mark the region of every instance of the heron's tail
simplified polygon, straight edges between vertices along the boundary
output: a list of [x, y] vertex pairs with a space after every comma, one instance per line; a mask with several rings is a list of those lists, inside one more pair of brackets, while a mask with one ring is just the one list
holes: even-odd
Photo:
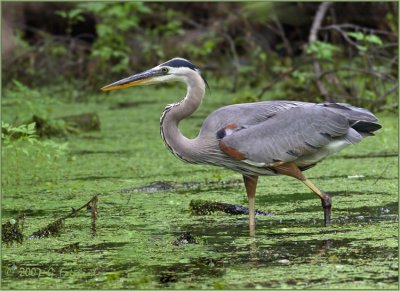
[[374, 135], [373, 132], [380, 129], [382, 126], [376, 123], [377, 119], [376, 116], [366, 109], [353, 106], [348, 104], [342, 103], [323, 103], [319, 105], [321, 105], [327, 108], [336, 113], [339, 113], [347, 118], [351, 127], [364, 137]]
[[380, 129], [381, 127], [381, 125], [377, 124], [378, 123], [364, 121], [360, 120], [355, 122], [350, 126], [362, 135], [369, 136], [374, 135], [373, 132]]

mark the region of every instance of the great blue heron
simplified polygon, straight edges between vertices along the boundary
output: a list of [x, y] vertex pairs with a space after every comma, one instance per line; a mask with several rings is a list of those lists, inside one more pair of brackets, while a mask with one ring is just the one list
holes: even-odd
[[161, 136], [167, 148], [178, 158], [189, 163], [223, 166], [242, 174], [248, 198], [250, 230], [254, 230], [255, 220], [255, 196], [258, 177], [266, 175], [285, 175], [293, 177], [301, 181], [313, 191], [322, 201], [325, 225], [330, 224], [331, 214], [331, 199], [329, 194], [321, 191], [306, 178], [302, 172], [314, 166], [324, 158], [343, 149], [347, 146], [360, 141], [382, 127], [376, 123], [377, 118], [368, 110], [341, 103], [312, 103], [292, 101], [269, 101], [231, 105], [220, 108], [209, 115], [204, 122], [197, 137], [193, 139], [189, 139], [182, 135], [178, 127], [180, 121], [194, 113], [201, 103], [205, 92], [206, 82], [195, 65], [183, 58], [174, 58], [153, 68], [113, 83], [102, 88], [106, 91], [133, 86], [173, 81], [181, 81], [187, 84], [187, 94], [181, 101], [166, 106], [161, 116], [160, 123]]

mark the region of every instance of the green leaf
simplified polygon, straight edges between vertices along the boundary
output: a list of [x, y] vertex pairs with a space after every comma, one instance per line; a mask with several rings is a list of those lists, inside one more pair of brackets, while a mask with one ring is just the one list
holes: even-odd
[[33, 130], [35, 127], [36, 123], [34, 122], [31, 123], [27, 125], [28, 130]]
[[63, 18], [67, 18], [67, 12], [65, 11], [56, 11], [55, 14], [61, 16]]
[[307, 48], [307, 53], [310, 54], [314, 54], [320, 59], [331, 59], [333, 56], [334, 52], [340, 51], [340, 48], [336, 46], [329, 43], [318, 41], [314, 41], [314, 42], [310, 44]]
[[72, 18], [76, 18], [81, 15], [82, 11], [83, 13], [82, 9], [76, 8], [78, 9], [73, 9], [69, 11], [69, 17]]
[[362, 52], [366, 52], [367, 51], [367, 47], [365, 46], [357, 45], [357, 48]]
[[366, 41], [372, 44], [381, 45], [383, 44], [382, 40], [376, 35], [370, 34], [372, 35], [368, 35], [365, 37], [365, 41]]
[[360, 41], [364, 40], [365, 36], [362, 32], [347, 32], [347, 35], [359, 41]]

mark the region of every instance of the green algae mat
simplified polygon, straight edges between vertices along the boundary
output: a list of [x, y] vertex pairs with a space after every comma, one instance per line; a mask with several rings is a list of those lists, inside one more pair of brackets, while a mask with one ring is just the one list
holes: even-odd
[[[221, 168], [186, 164], [173, 157], [165, 148], [159, 135], [159, 117], [165, 105], [176, 101], [184, 92], [183, 88], [141, 88], [108, 94], [100, 92], [87, 102], [75, 103], [50, 100], [42, 106], [50, 118], [95, 111], [99, 118], [101, 130], [74, 133], [19, 145], [2, 148], [2, 226], [17, 238], [2, 244], [2, 289], [101, 289], [105, 288], [170, 289], [184, 288], [207, 289], [288, 288], [398, 288], [398, 124], [397, 113], [377, 113], [383, 127], [377, 134], [328, 158], [304, 174], [320, 188], [333, 194], [332, 225], [324, 228], [321, 202], [301, 183], [290, 177], [260, 177], [255, 208], [271, 215], [256, 215], [256, 236], [249, 237], [246, 214], [233, 214], [222, 211], [193, 212], [190, 207], [197, 201], [216, 202], [247, 207], [247, 199], [240, 175]], [[215, 109], [231, 102], [233, 97], [226, 98], [226, 93], [217, 89], [205, 98], [200, 110], [181, 124], [182, 132], [191, 138], [195, 136], [204, 118]], [[20, 120], [30, 117], [34, 105], [23, 108], [19, 102], [7, 102], [3, 104], [3, 119], [11, 123], [17, 116]], [[97, 204], [90, 200], [96, 196]]]

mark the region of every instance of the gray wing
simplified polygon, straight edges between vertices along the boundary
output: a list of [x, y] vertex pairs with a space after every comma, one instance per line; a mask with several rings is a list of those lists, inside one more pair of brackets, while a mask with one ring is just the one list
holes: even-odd
[[277, 113], [291, 108], [315, 105], [314, 103], [291, 101], [263, 101], [263, 102], [228, 105], [218, 109], [210, 114], [203, 123], [200, 133], [201, 136], [210, 136], [214, 137], [216, 132], [229, 124], [246, 125], [253, 125], [261, 123]]
[[[269, 118], [257, 124], [250, 125], [238, 124], [236, 128], [226, 135], [220, 140], [220, 147], [227, 154], [240, 159], [245, 159], [253, 163], [271, 164], [282, 161], [285, 162], [293, 161], [302, 156], [312, 154], [316, 152], [322, 147], [329, 144], [332, 140], [338, 137], [345, 136], [356, 141], [361, 140], [362, 137], [354, 130], [350, 128], [349, 121], [344, 115], [336, 113], [329, 108], [315, 104], [309, 103], [302, 106], [287, 108], [285, 110], [279, 111]], [[351, 129], [352, 136], [348, 136]]]

